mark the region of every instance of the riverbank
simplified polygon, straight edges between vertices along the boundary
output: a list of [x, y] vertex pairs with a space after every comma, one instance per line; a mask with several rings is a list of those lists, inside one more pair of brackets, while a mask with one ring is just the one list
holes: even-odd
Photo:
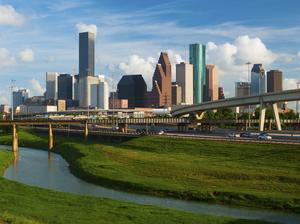
[[[204, 201], [223, 204], [258, 207], [290, 211], [300, 213], [300, 179], [299, 175], [300, 163], [300, 151], [299, 147], [289, 146], [284, 147], [275, 145], [235, 144], [229, 143], [209, 142], [194, 140], [175, 139], [154, 137], [144, 137], [120, 143], [98, 142], [94, 140], [84, 143], [80, 138], [55, 137], [55, 151], [63, 156], [68, 162], [73, 173], [80, 178], [97, 184], [124, 190], [163, 196], [170, 196], [183, 199]], [[23, 131], [20, 134], [20, 145], [35, 148], [47, 148], [47, 136]], [[1, 144], [10, 144], [10, 136], [6, 135], [0, 139]]]
[[[258, 223], [263, 224], [268, 222], [252, 221], [221, 217], [216, 217], [205, 215], [201, 215], [174, 210], [161, 208], [153, 206], [146, 206], [100, 198], [81, 196], [65, 193], [56, 192], [35, 187], [33, 187], [10, 181], [0, 177], [0, 223], [12, 223], [16, 224], [23, 223], [35, 224], [42, 223], [118, 223], [146, 223], [202, 223], [231, 224], [236, 223], [247, 224]], [[2, 174], [5, 169], [13, 160], [12, 152], [0, 150], [0, 173]]]

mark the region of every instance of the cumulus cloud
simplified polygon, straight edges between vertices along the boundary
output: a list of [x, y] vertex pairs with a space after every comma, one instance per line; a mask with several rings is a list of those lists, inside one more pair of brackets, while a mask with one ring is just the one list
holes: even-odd
[[284, 90], [295, 89], [297, 88], [297, 83], [300, 82], [296, 79], [292, 78], [285, 78], [283, 84], [283, 88]]
[[250, 61], [253, 63], [262, 63], [266, 65], [273, 63], [277, 56], [270, 50], [268, 50], [264, 43], [258, 38], [251, 38], [248, 36], [239, 36], [234, 42], [234, 44], [237, 48], [237, 53], [236, 58], [238, 63], [242, 63], [246, 61]]
[[180, 63], [185, 61], [183, 59], [182, 57], [179, 53], [173, 52], [175, 51], [168, 49], [170, 50], [167, 50], [168, 55], [171, 63], [175, 65]]
[[19, 59], [20, 57], [21, 61], [26, 62], [33, 62], [34, 60], [34, 51], [32, 49], [28, 48], [27, 48], [23, 50], [19, 53]]
[[172, 65], [172, 81], [176, 81], [176, 64], [178, 64], [185, 61], [183, 60], [182, 56], [178, 53], [174, 52], [174, 51], [169, 49], [168, 51], [167, 49], [167, 51], [169, 58], [170, 61]]
[[45, 91], [45, 88], [43, 88], [39, 81], [36, 79], [31, 79], [30, 81], [31, 87], [31, 91], [33, 95], [43, 95]]
[[297, 55], [300, 59], [300, 50]]
[[149, 57], [145, 59], [141, 57], [138, 55], [131, 55], [128, 62], [123, 62], [119, 64], [119, 69], [122, 71], [126, 74], [142, 74], [148, 86], [148, 88], [152, 88], [149, 86], [152, 82], [152, 78], [154, 71], [156, 62], [155, 58], [151, 57]]
[[94, 24], [89, 24], [81, 23], [77, 23], [76, 26], [78, 33], [85, 32], [90, 32], [95, 34], [96, 37], [98, 29], [97, 26]]
[[277, 59], [277, 55], [267, 48], [263, 42], [258, 38], [252, 38], [248, 36], [240, 36], [231, 43], [217, 44], [210, 41], [207, 45], [207, 57], [209, 63], [213, 63], [218, 65], [220, 69], [220, 74], [225, 76], [226, 75], [233, 77], [233, 80], [231, 82], [237, 79], [246, 80], [247, 73], [247, 69], [244, 64], [249, 61], [254, 64], [255, 63], [261, 63], [266, 66], [270, 65]]
[[[144, 58], [139, 56], [140, 55], [131, 55], [128, 62], [124, 62], [120, 63], [118, 67], [119, 69], [120, 70], [126, 74], [142, 74], [147, 84], [149, 90], [152, 88], [152, 79], [155, 69], [155, 67], [158, 61], [158, 58], [157, 59], [153, 57]], [[168, 50], [166, 51], [168, 54], [169, 58], [172, 65], [172, 73], [173, 82], [175, 79], [175, 73], [176, 64], [180, 64], [179, 63], [184, 61], [181, 56], [181, 55], [177, 53], [172, 50]], [[159, 57], [160, 53], [158, 53], [158, 57]]]
[[2, 67], [14, 65], [16, 61], [15, 62], [15, 57], [12, 55], [11, 54], [6, 48], [0, 48], [0, 67]]
[[[270, 65], [279, 57], [274, 53], [268, 49], [261, 39], [257, 38], [252, 38], [246, 35], [237, 37], [234, 41], [230, 43], [218, 44], [211, 42], [207, 43], [207, 63], [217, 64], [219, 69], [220, 79], [220, 83], [225, 89], [230, 90], [234, 90], [234, 83], [238, 81], [248, 81], [247, 72], [248, 69], [245, 63], [249, 61], [253, 64], [258, 63], [262, 63], [265, 67]], [[234, 91], [230, 91], [228, 95], [232, 96], [234, 95]]]
[[25, 20], [25, 17], [21, 14], [17, 12], [13, 6], [9, 5], [0, 5], [0, 25], [8, 25], [19, 26], [23, 24]]

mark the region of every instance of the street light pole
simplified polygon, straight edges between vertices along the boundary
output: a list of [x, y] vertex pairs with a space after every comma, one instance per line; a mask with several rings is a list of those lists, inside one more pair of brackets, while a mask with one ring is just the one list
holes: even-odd
[[[248, 96], [250, 96], [250, 90], [251, 86], [250, 81], [250, 68], [251, 62], [248, 61], [246, 64], [248, 67]], [[248, 127], [247, 127], [249, 130], [250, 126], [250, 118], [251, 120], [250, 113], [250, 105], [248, 105]]]
[[11, 84], [9, 88], [11, 92], [11, 120], [14, 120], [14, 109], [13, 94], [14, 88], [15, 80], [11, 80]]

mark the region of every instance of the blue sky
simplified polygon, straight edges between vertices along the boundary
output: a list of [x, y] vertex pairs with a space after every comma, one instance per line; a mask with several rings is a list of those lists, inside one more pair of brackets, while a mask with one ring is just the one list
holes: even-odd
[[167, 51], [173, 64], [187, 60], [188, 52], [188, 44], [196, 42], [207, 44], [207, 62], [219, 65], [220, 83], [225, 89], [225, 93], [229, 96], [234, 94], [234, 82], [247, 79], [247, 69], [244, 63], [249, 60], [253, 63], [263, 63], [267, 69], [279, 69], [284, 72], [286, 88], [296, 88], [296, 82], [300, 80], [300, 1], [296, 0], [225, 0], [174, 0], [164, 1], [160, 0], [144, 1], [129, 0], [125, 1], [119, 0], [53, 0], [49, 1], [31, 0], [0, 0], [0, 103], [9, 103], [8, 87], [11, 79], [16, 79], [16, 87], [25, 87], [30, 89], [33, 95], [42, 93], [45, 85], [45, 72], [50, 71], [73, 73], [78, 71], [78, 30], [97, 30], [96, 47], [96, 74], [105, 74], [109, 82], [113, 79], [117, 82], [121, 75], [128, 73], [142, 73], [149, 84], [147, 89], [151, 88], [150, 81], [160, 51]]

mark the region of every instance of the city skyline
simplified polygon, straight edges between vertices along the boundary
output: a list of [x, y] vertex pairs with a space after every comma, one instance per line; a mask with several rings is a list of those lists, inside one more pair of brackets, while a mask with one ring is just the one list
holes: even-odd
[[[198, 1], [189, 1], [181, 8], [177, 7], [183, 1], [170, 1], [166, 3], [158, 4], [158, 1], [153, 1], [153, 7], [146, 3], [132, 4], [136, 1], [131, 1], [126, 8], [121, 7], [114, 7], [109, 3], [98, 4], [94, 1], [86, 1], [82, 4], [78, 1], [57, 1], [42, 4], [35, 1], [29, 1], [28, 6], [20, 1], [0, 1], [0, 11], [13, 15], [3, 19], [3, 12], [0, 16], [0, 31], [4, 31], [0, 37], [1, 42], [0, 49], [0, 74], [2, 78], [0, 103], [9, 103], [8, 86], [11, 79], [17, 80], [16, 85], [20, 88], [29, 88], [32, 95], [37, 95], [45, 89], [45, 71], [55, 71], [59, 73], [78, 73], [78, 31], [96, 31], [96, 74], [104, 74], [109, 78], [113, 73], [117, 82], [123, 74], [143, 74], [149, 88], [159, 51], [167, 51], [173, 66], [173, 82], [175, 78], [174, 64], [184, 61], [188, 62], [188, 44], [198, 42], [206, 44], [207, 48], [208, 63], [217, 64], [220, 69], [220, 86], [224, 87], [225, 92], [229, 97], [234, 95], [233, 89], [235, 81], [247, 81], [247, 68], [244, 64], [248, 59], [253, 63], [261, 63], [265, 66], [266, 70], [279, 69], [285, 74], [285, 87], [295, 85], [300, 65], [299, 42], [299, 28], [295, 25], [299, 18], [294, 10], [300, 4], [295, 1], [288, 1], [285, 6], [280, 3], [271, 6], [269, 10], [275, 12], [280, 10], [282, 16], [290, 13], [287, 20], [276, 18], [271, 21], [267, 18], [267, 11], [256, 20], [249, 20], [250, 6], [256, 3], [245, 3], [244, 7], [237, 5], [245, 15], [235, 18], [231, 15], [224, 14], [216, 20], [206, 13], [198, 22], [191, 22], [197, 14], [194, 9], [187, 7], [193, 4], [199, 5]], [[162, 21], [166, 21], [161, 25], [171, 33], [169, 40], [164, 40], [164, 36], [157, 24]], [[263, 50], [257, 55], [248, 53], [254, 46]], [[83, 18], [75, 18], [75, 11], [82, 8]], [[107, 11], [102, 18], [94, 15], [96, 11], [100, 12]], [[220, 1], [216, 1], [217, 8], [210, 10], [220, 11], [219, 7], [224, 4]], [[176, 22], [168, 18], [169, 14], [178, 15]], [[139, 12], [134, 16], [128, 13], [133, 10]], [[65, 23], [60, 24], [57, 19], [64, 19]], [[141, 27], [136, 34], [132, 31]], [[184, 31], [188, 38], [183, 39]], [[228, 2], [228, 6], [233, 6], [232, 2]], [[221, 32], [211, 32], [215, 29]], [[278, 32], [282, 29], [286, 32]], [[54, 19], [55, 14], [58, 18]]]

